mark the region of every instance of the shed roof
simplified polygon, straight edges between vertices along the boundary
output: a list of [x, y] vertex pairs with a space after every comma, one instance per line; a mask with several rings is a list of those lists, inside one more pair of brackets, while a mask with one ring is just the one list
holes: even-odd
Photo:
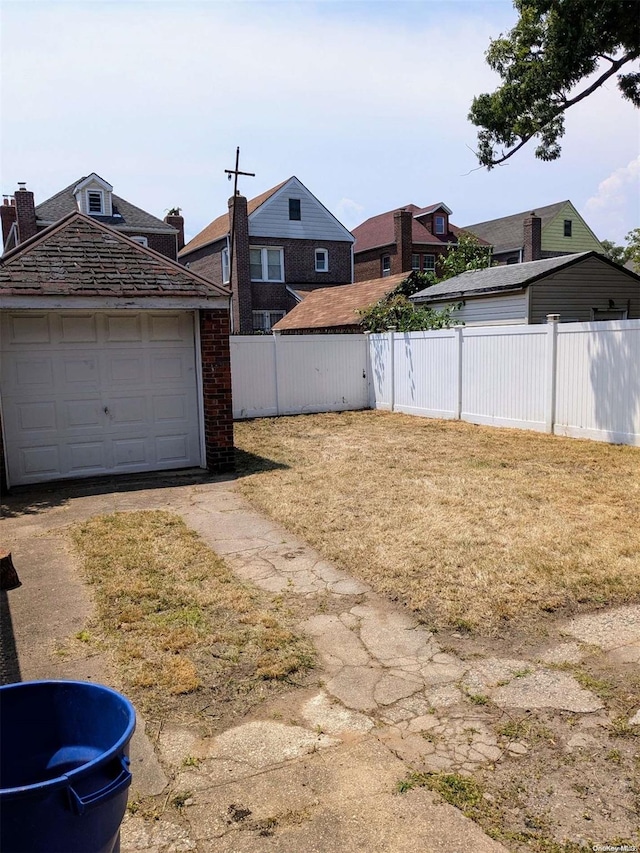
[[437, 284], [428, 287], [414, 294], [410, 298], [417, 302], [425, 302], [448, 297], [462, 297], [467, 295], [524, 288], [545, 277], [567, 267], [581, 263], [588, 258], [594, 258], [619, 270], [623, 274], [639, 279], [635, 274], [612, 262], [598, 252], [590, 251], [517, 264], [495, 266], [486, 269], [469, 271]]
[[159, 253], [140, 245], [123, 234], [76, 211], [37, 234], [0, 258], [0, 296], [33, 295], [127, 297], [211, 297], [230, 296], [227, 288], [214, 284]]
[[408, 273], [400, 273], [395, 275], [351, 284], [323, 288], [312, 291], [304, 299], [273, 327], [276, 331], [296, 330], [311, 328], [334, 328], [344, 326], [357, 326], [361, 319], [357, 312], [373, 304], [398, 287], [407, 277]]

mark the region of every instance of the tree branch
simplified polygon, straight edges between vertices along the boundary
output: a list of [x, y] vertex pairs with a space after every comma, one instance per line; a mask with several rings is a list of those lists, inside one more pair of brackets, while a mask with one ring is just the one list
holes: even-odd
[[[592, 84], [573, 98], [569, 99], [563, 99], [562, 104], [554, 110], [553, 117], [554, 118], [563, 113], [572, 106], [581, 101], [590, 95], [601, 86], [625, 64], [630, 61], [632, 61], [640, 56], [640, 51], [633, 51], [626, 54], [618, 60], [610, 60], [612, 63], [611, 67], [605, 72]], [[543, 130], [550, 122], [540, 125], [534, 130], [523, 137], [520, 143], [499, 158], [493, 160], [487, 165], [494, 166], [498, 165], [506, 161], [518, 151], [535, 136]]]

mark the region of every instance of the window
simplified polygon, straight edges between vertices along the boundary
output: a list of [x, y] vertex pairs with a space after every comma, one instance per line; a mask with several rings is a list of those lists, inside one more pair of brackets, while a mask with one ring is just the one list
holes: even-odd
[[258, 281], [283, 281], [283, 250], [279, 248], [250, 248], [250, 270], [251, 280]]
[[412, 271], [419, 271], [420, 269], [420, 255], [418, 254], [412, 254]]
[[147, 247], [148, 247], [148, 241], [147, 237], [143, 236], [132, 236], [131, 239], [135, 242], [142, 246]]
[[391, 275], [391, 259], [389, 255], [382, 256], [382, 276], [385, 277]]
[[221, 253], [222, 277], [222, 283], [228, 283], [230, 278], [229, 257], [229, 249], [225, 247]]
[[627, 310], [622, 308], [618, 309], [614, 308], [602, 309], [604, 308], [591, 308], [591, 316], [592, 320], [597, 321], [603, 320], [607, 321], [614, 320], [626, 320], [628, 316]]
[[321, 248], [315, 250], [315, 272], [328, 272], [328, 250]]
[[571, 237], [572, 235], [572, 220], [570, 219], [565, 219], [564, 222], [564, 236], [567, 237]]
[[254, 332], [260, 332], [267, 333], [271, 331], [273, 325], [285, 316], [285, 312], [281, 310], [277, 311], [263, 310], [255, 310], [252, 312], [253, 316], [253, 328]]
[[435, 215], [435, 234], [445, 234], [445, 217], [441, 215]]
[[434, 271], [435, 269], [435, 254], [425, 254], [423, 257], [423, 269], [425, 272]]
[[289, 201], [289, 220], [301, 220], [301, 204], [300, 199], [290, 198]]
[[87, 193], [87, 205], [89, 214], [104, 214], [103, 198], [103, 194], [101, 190], [89, 190]]

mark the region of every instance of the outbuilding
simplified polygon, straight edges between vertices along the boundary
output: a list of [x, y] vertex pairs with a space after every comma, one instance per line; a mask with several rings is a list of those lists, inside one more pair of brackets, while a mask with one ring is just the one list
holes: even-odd
[[0, 259], [1, 356], [0, 391], [3, 447], [0, 454], [4, 487], [75, 478], [197, 467], [218, 471], [231, 470], [234, 461], [229, 342], [229, 289], [211, 282], [157, 252], [82, 213], [74, 212], [17, 246]]

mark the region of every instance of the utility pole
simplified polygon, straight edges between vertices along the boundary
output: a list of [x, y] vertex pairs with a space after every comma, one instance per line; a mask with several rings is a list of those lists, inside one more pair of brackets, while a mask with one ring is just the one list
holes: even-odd
[[238, 185], [238, 175], [249, 176], [255, 176], [255, 173], [244, 172], [239, 170], [239, 154], [240, 150], [238, 145], [236, 152], [235, 170], [224, 170], [227, 174], [230, 181], [234, 175], [234, 188], [233, 193], [234, 201], [231, 226], [229, 256], [229, 282], [232, 283], [233, 259], [234, 248], [235, 228], [236, 211], [235, 206], [235, 198], [238, 193], [237, 185]]

